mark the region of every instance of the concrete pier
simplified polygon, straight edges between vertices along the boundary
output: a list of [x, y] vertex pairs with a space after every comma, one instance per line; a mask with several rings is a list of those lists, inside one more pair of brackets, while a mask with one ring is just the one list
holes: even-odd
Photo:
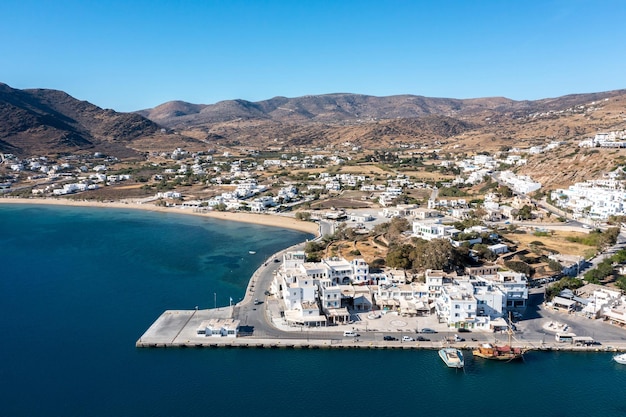
[[[437, 350], [446, 346], [453, 346], [460, 349], [467, 350], [475, 349], [481, 342], [466, 341], [455, 343], [445, 342], [441, 340], [404, 342], [400, 341], [384, 341], [381, 334], [380, 339], [370, 340], [342, 337], [341, 332], [337, 332], [337, 337], [325, 338], [312, 332], [304, 339], [301, 332], [294, 332], [294, 338], [286, 338], [274, 339], [251, 336], [235, 337], [203, 336], [196, 333], [198, 327], [203, 320], [220, 318], [224, 319], [232, 317], [233, 307], [223, 307], [218, 309], [198, 310], [166, 310], [135, 343], [137, 348], [168, 348], [175, 347], [220, 348], [232, 347], [241, 348], [298, 349], [390, 349], [413, 350]], [[529, 351], [613, 352], [626, 351], [626, 343], [621, 342], [596, 346], [577, 346], [555, 342], [547, 343], [540, 341], [533, 342], [527, 341], [527, 344], [519, 343], [513, 343], [517, 347], [522, 347]]]
[[136, 343], [136, 347], [161, 347], [184, 346], [195, 346], [198, 344], [215, 344], [217, 337], [213, 338], [209, 337], [199, 337], [196, 333], [198, 326], [205, 320], [223, 318], [232, 318], [232, 307], [222, 307], [217, 309], [189, 310], [167, 310], [152, 324]]

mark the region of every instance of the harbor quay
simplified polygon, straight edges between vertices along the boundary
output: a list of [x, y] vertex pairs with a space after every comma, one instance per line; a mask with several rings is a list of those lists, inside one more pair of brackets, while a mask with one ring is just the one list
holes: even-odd
[[[403, 336], [414, 338], [418, 335], [410, 330], [392, 332], [366, 329], [358, 326], [339, 326], [347, 328], [354, 328], [359, 337], [343, 337], [344, 330], [338, 330], [336, 325], [330, 328], [304, 329], [292, 329], [287, 336], [275, 337], [247, 335], [234, 337], [221, 337], [198, 335], [197, 330], [204, 321], [215, 319], [230, 319], [233, 311], [233, 307], [224, 307], [217, 309], [195, 310], [166, 310], [135, 343], [137, 348], [173, 348], [177, 347], [216, 348], [290, 348], [313, 349], [333, 348], [338, 349], [372, 349], [437, 350], [443, 347], [451, 346], [461, 349], [476, 349], [480, 343], [494, 342], [494, 334], [476, 332], [463, 341], [454, 341], [454, 332], [439, 332], [435, 334], [428, 334], [429, 341], [402, 341]], [[552, 337], [534, 339], [517, 339], [512, 345], [531, 351], [613, 352], [626, 351], [626, 343], [622, 341], [606, 341], [600, 345], [582, 346], [558, 342]], [[506, 341], [506, 334], [500, 334], [496, 340], [500, 342]], [[397, 340], [384, 340], [385, 335], [393, 335]]]
[[[254, 273], [248, 283], [245, 294], [241, 301], [234, 305], [210, 309], [168, 310], [161, 314], [156, 320], [136, 342], [137, 348], [204, 347], [312, 348], [365, 349], [439, 349], [450, 346], [462, 349], [473, 349], [484, 343], [507, 344], [527, 350], [594, 352], [609, 352], [626, 351], [626, 330], [599, 319], [594, 320], [557, 311], [543, 305], [542, 290], [536, 288], [524, 317], [516, 323], [511, 340], [507, 331], [495, 332], [480, 330], [460, 332], [439, 321], [436, 314], [411, 317], [404, 316], [395, 311], [351, 312], [349, 323], [324, 326], [300, 326], [287, 323], [284, 319], [279, 299], [268, 291], [273, 277], [280, 267], [282, 255], [288, 251], [301, 250], [303, 243], [284, 250], [269, 257]], [[588, 338], [594, 343], [573, 343], [555, 339], [558, 333], [574, 333]]]
[[[367, 319], [346, 325], [314, 328], [288, 326], [278, 323], [278, 318], [273, 318], [275, 333], [256, 331], [245, 324], [241, 324], [239, 333], [233, 336], [208, 336], [197, 332], [208, 322], [231, 321], [238, 306], [229, 306], [211, 309], [166, 310], [135, 343], [137, 348], [182, 348], [186, 347], [207, 348], [255, 348], [338, 349], [372, 349], [437, 350], [443, 347], [455, 347], [459, 349], [470, 350], [477, 348], [482, 343], [507, 343], [507, 334], [482, 332], [460, 333], [432, 324], [432, 319], [420, 317], [419, 322], [437, 329], [435, 333], [421, 333], [414, 323], [404, 317], [399, 317], [392, 313], [376, 319]], [[531, 319], [521, 326], [541, 320], [544, 324], [539, 331], [531, 330], [532, 326], [526, 326], [526, 330], [516, 332], [512, 345], [530, 351], [614, 352], [626, 351], [626, 341], [620, 339], [610, 340], [599, 338], [603, 342], [596, 344], [578, 346], [572, 343], [557, 342], [554, 336], [558, 329], [552, 329], [556, 322], [548, 319]], [[271, 302], [267, 306], [252, 311], [269, 319], [273, 316]], [[344, 332], [354, 333], [356, 336], [344, 336]], [[421, 336], [424, 340], [417, 340]]]

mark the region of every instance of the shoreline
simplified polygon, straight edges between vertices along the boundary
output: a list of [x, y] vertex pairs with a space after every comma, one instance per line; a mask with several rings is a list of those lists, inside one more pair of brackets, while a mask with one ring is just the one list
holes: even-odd
[[157, 212], [199, 216], [216, 219], [255, 224], [265, 226], [289, 229], [311, 234], [315, 236], [319, 236], [319, 226], [315, 223], [298, 220], [292, 217], [268, 214], [262, 214], [235, 212], [218, 212], [220, 211], [202, 213], [193, 211], [192, 207], [188, 209], [167, 207], [159, 207], [149, 203], [124, 202], [120, 201], [112, 202], [98, 202], [83, 200], [73, 200], [49, 198], [16, 198], [6, 197], [0, 199], [0, 204], [35, 205], [65, 206], [78, 207], [91, 207], [121, 209], [132, 209]]

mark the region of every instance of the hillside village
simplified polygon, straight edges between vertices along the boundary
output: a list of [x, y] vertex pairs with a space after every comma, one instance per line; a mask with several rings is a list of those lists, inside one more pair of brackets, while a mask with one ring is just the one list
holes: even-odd
[[[516, 241], [519, 230], [549, 241], [548, 225], [567, 225], [570, 219], [579, 221], [578, 234], [599, 233], [626, 213], [623, 166], [565, 189], [548, 190], [521, 170], [532, 157], [551, 153], [568, 144], [554, 141], [545, 146], [522, 149], [510, 148], [492, 154], [484, 152], [470, 156], [433, 149], [402, 148], [395, 151], [367, 153], [347, 142], [344, 150], [318, 149], [311, 153], [236, 148], [222, 151], [191, 152], [181, 148], [147, 155], [145, 161], [126, 161], [100, 153], [52, 157], [42, 156], [20, 159], [10, 154], [0, 154], [0, 189], [6, 198], [13, 196], [33, 198], [73, 198], [102, 201], [122, 201], [169, 206], [198, 211], [241, 211], [270, 214], [285, 211], [303, 220], [326, 221], [336, 230], [352, 229], [382, 251], [373, 257], [362, 246], [347, 257], [345, 253], [288, 253], [271, 290], [281, 301], [287, 324], [323, 325], [349, 322], [350, 312], [395, 311], [403, 315], [435, 314], [441, 322], [453, 328], [494, 329], [511, 313], [521, 313], [527, 305], [529, 288], [567, 276], [577, 276], [593, 251], [570, 253], [545, 245], [537, 239], [529, 244]], [[376, 228], [394, 219], [405, 219], [407, 226], [400, 237], [406, 241], [444, 241], [467, 254], [464, 266], [400, 269], [388, 259], [399, 243], [389, 242]], [[624, 132], [613, 132], [592, 138], [593, 148], [602, 148], [609, 137], [613, 148]], [[608, 305], [626, 305], [617, 295], [592, 312], [597, 316]]]
[[[170, 205], [261, 212], [284, 209], [333, 197], [349, 191], [361, 192], [361, 200], [372, 206], [389, 207], [401, 202], [410, 202], [441, 211], [457, 210], [451, 215], [462, 219], [471, 209], [483, 208], [489, 212], [484, 218], [514, 218], [511, 209], [492, 192], [497, 184], [506, 186], [517, 195], [529, 196], [537, 192], [543, 193], [542, 184], [519, 172], [533, 155], [550, 153], [564, 144], [554, 141], [543, 147], [535, 146], [526, 149], [510, 148], [492, 155], [486, 152], [469, 157], [436, 150], [400, 150], [393, 152], [368, 154], [346, 142], [346, 150], [336, 151], [321, 149], [308, 155], [297, 152], [273, 152], [269, 158], [255, 150], [228, 150], [219, 155], [214, 149], [203, 152], [189, 152], [179, 148], [167, 153], [151, 153], [144, 162], [128, 163], [101, 153], [53, 157], [41, 156], [20, 159], [11, 154], [0, 154], [0, 190], [6, 195], [50, 197], [77, 194], [86, 199], [106, 199], [106, 193], [92, 192], [105, 187], [121, 190], [116, 199], [142, 197], [142, 201]], [[602, 173], [601, 178], [587, 178], [585, 182], [573, 184], [569, 188], [547, 191], [552, 204], [571, 213], [576, 220], [604, 222], [611, 216], [626, 215], [623, 167], [617, 166], [614, 170]], [[590, 140], [594, 148], [626, 146], [623, 132], [600, 133]], [[411, 190], [422, 189], [421, 198], [413, 198]], [[394, 167], [402, 164], [412, 166], [409, 172]], [[586, 141], [578, 146], [587, 147]]]

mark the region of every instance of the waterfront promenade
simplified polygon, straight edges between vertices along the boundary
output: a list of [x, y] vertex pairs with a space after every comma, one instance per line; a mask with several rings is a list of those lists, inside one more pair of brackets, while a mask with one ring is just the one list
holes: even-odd
[[[507, 343], [507, 334], [474, 331], [470, 333], [459, 333], [466, 340], [457, 342], [452, 342], [455, 332], [442, 329], [434, 334], [417, 334], [414, 328], [408, 328], [406, 319], [390, 314], [385, 322], [384, 316], [380, 319], [378, 329], [371, 322], [323, 328], [288, 328], [279, 329], [283, 334], [279, 337], [252, 334], [238, 337], [208, 337], [196, 335], [196, 330], [202, 321], [215, 318], [232, 318], [233, 307], [223, 307], [218, 309], [196, 310], [168, 310], [160, 316], [136, 343], [136, 347], [233, 347], [286, 348], [358, 348], [381, 349], [439, 349], [445, 346], [454, 346], [460, 349], [472, 349], [485, 342]], [[601, 344], [589, 346], [576, 346], [569, 343], [556, 342], [554, 332], [544, 331], [516, 332], [512, 345], [530, 350], [587, 351], [626, 351], [626, 340], [619, 338], [612, 340], [597, 339]], [[426, 341], [402, 341], [403, 336], [416, 337], [421, 336], [430, 339]], [[357, 337], [343, 337], [343, 330], [353, 329], [360, 335]], [[384, 336], [390, 335], [398, 339], [393, 341], [384, 340]], [[267, 314], [264, 308], [258, 308], [259, 314]], [[524, 324], [541, 319], [533, 319]]]
[[[305, 242], [285, 249], [265, 259], [249, 280], [243, 300], [233, 306], [199, 310], [169, 310], [163, 313], [136, 343], [136, 347], [222, 347], [250, 347], [373, 348], [424, 349], [439, 349], [444, 346], [472, 349], [482, 343], [508, 344], [508, 334], [477, 331], [458, 334], [466, 340], [454, 342], [455, 330], [448, 328], [446, 324], [438, 322], [436, 315], [421, 317], [402, 317], [392, 312], [370, 318], [368, 313], [352, 313], [350, 324], [316, 328], [287, 326], [281, 317], [280, 302], [268, 292], [274, 275], [280, 266], [283, 254], [289, 251], [303, 250]], [[529, 350], [608, 351], [626, 351], [626, 329], [614, 326], [602, 320], [594, 320], [554, 310], [543, 305], [543, 288], [533, 288], [529, 294], [528, 307], [521, 321], [517, 322], [511, 345]], [[213, 318], [226, 318], [240, 320], [240, 337], [197, 336], [196, 331], [202, 321]], [[555, 341], [556, 328], [551, 328], [553, 323], [560, 323], [578, 336], [589, 336], [599, 343], [589, 346], [578, 346]], [[358, 333], [359, 337], [343, 337], [344, 330], [351, 330]], [[419, 331], [425, 328], [436, 330], [434, 334], [423, 334]], [[402, 341], [404, 336], [416, 339], [420, 336], [428, 340]], [[390, 336], [398, 340], [384, 340]], [[320, 222], [320, 228], [328, 226]], [[323, 235], [324, 230], [320, 229], [319, 235]]]
[[[455, 331], [437, 320], [435, 315], [423, 317], [402, 317], [393, 312], [371, 318], [368, 313], [353, 313], [351, 324], [316, 328], [287, 326], [280, 315], [279, 301], [275, 297], [267, 294], [273, 274], [280, 266], [279, 260], [285, 251], [302, 249], [302, 245], [296, 245], [270, 257], [256, 270], [249, 282], [244, 298], [235, 306], [196, 310], [169, 310], [164, 312], [136, 342], [136, 347], [198, 347], [325, 348], [412, 349], [439, 349], [445, 346], [454, 346], [461, 349], [473, 349], [481, 343], [508, 343], [508, 334], [479, 331], [458, 334], [464, 341], [454, 342]], [[590, 351], [626, 351], [626, 331], [601, 320], [593, 320], [552, 310], [543, 306], [543, 289], [534, 289], [530, 295], [529, 306], [523, 319], [517, 323], [512, 345], [530, 350]], [[222, 337], [197, 335], [196, 330], [205, 319], [238, 319], [241, 325], [239, 337]], [[592, 337], [599, 343], [589, 346], [577, 346], [556, 341], [555, 337], [558, 327], [552, 325], [559, 323], [580, 336]], [[343, 337], [344, 330], [353, 330], [359, 337]], [[420, 336], [428, 340], [403, 341], [404, 336], [416, 339]], [[419, 332], [425, 328], [433, 329], [438, 333], [427, 334]], [[398, 340], [385, 340], [385, 336], [393, 337]]]

